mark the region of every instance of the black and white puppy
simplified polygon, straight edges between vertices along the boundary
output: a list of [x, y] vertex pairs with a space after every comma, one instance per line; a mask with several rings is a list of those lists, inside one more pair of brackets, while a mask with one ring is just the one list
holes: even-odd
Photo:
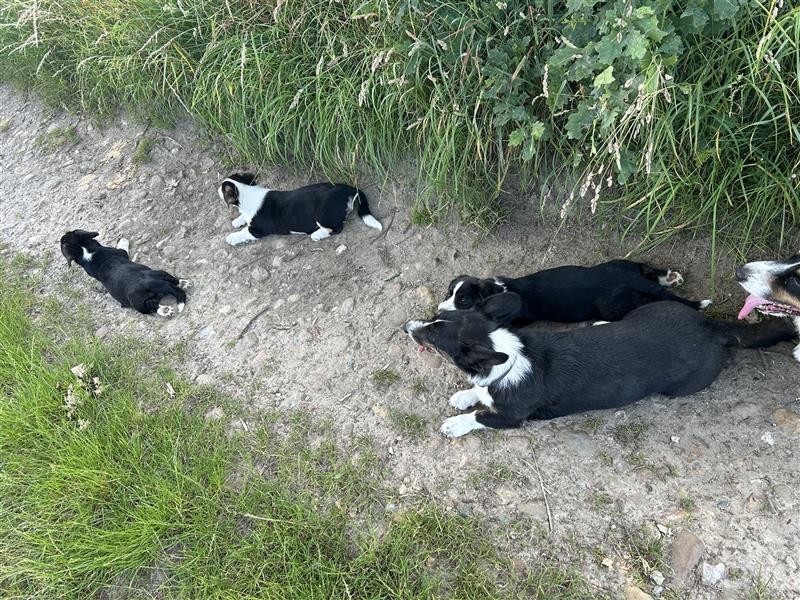
[[226, 240], [229, 245], [238, 245], [259, 239], [268, 235], [309, 234], [313, 240], [318, 241], [342, 231], [345, 219], [355, 206], [359, 217], [367, 226], [382, 231], [382, 225], [370, 212], [366, 194], [358, 189], [344, 184], [323, 183], [313, 184], [289, 191], [270, 190], [256, 185], [256, 177], [249, 173], [236, 173], [223, 180], [218, 189], [219, 196], [230, 206], [238, 206], [239, 216], [231, 222], [234, 227], [245, 227], [227, 236]]
[[[736, 279], [749, 294], [738, 316], [740, 320], [748, 316], [754, 309], [766, 315], [791, 318], [796, 330], [800, 335], [800, 253], [785, 260], [750, 262], [736, 269]], [[800, 344], [794, 348], [793, 356], [800, 362]]]
[[458, 310], [441, 312], [431, 321], [408, 321], [402, 329], [424, 349], [436, 351], [465, 372], [474, 388], [454, 394], [449, 401], [454, 408], [466, 410], [480, 403], [482, 409], [446, 419], [439, 430], [448, 437], [458, 437], [477, 429], [518, 427], [527, 419], [548, 419], [581, 412], [625, 406], [653, 394], [661, 394], [672, 397], [689, 395], [707, 387], [717, 378], [733, 347], [764, 347], [793, 337], [792, 328], [779, 319], [752, 326], [738, 322], [728, 323], [712, 319], [688, 306], [675, 302], [656, 302], [635, 309], [618, 322], [567, 331], [504, 328], [498, 324], [520, 310], [521, 299], [515, 293], [494, 295], [485, 302], [483, 312]]
[[115, 248], [103, 246], [95, 239], [99, 234], [95, 232], [80, 230], [74, 230], [64, 234], [60, 241], [61, 250], [69, 267], [74, 260], [92, 277], [100, 281], [109, 293], [124, 307], [130, 307], [144, 314], [156, 313], [165, 317], [173, 316], [175, 310], [171, 305], [161, 303], [163, 299], [170, 296], [176, 299], [178, 312], [182, 312], [186, 301], [185, 289], [189, 286], [189, 281], [177, 278], [162, 270], [154, 270], [144, 265], [131, 261], [128, 254], [129, 243], [123, 238]]
[[461, 276], [451, 281], [445, 300], [439, 304], [438, 310], [481, 310], [488, 298], [499, 293], [510, 292], [518, 294], [522, 301], [519, 312], [510, 315], [507, 324], [521, 326], [542, 320], [572, 323], [593, 320], [616, 321], [638, 307], [651, 302], [670, 300], [682, 303], [694, 309], [704, 309], [711, 305], [711, 300], [695, 301], [684, 299], [664, 289], [681, 285], [685, 279], [679, 272], [672, 270], [660, 270], [649, 265], [625, 260], [614, 260], [591, 267], [563, 266], [545, 270], [519, 278], [497, 277], [489, 279]]

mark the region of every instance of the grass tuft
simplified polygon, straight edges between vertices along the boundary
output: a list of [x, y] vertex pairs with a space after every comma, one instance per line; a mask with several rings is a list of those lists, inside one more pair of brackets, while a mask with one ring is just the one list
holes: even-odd
[[47, 155], [53, 153], [65, 145], [77, 142], [78, 138], [76, 128], [72, 125], [53, 129], [37, 137], [36, 144], [40, 146]]

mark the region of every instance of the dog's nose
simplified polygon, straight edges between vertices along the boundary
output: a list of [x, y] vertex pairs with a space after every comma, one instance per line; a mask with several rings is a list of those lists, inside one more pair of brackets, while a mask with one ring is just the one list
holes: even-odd
[[409, 333], [409, 325], [410, 321], [407, 321], [407, 322], [403, 324], [402, 328], [401, 328], [404, 333]]
[[741, 282], [745, 281], [748, 277], [745, 267], [741, 266], [736, 269], [735, 274], [735, 275], [737, 282]]

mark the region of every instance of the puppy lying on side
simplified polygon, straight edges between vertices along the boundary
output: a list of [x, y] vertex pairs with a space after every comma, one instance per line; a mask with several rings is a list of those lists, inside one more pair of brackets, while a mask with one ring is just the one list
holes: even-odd
[[70, 267], [74, 260], [92, 277], [100, 281], [110, 294], [124, 307], [130, 307], [144, 314], [156, 313], [167, 318], [175, 313], [173, 307], [162, 303], [163, 298], [170, 296], [176, 299], [178, 312], [182, 311], [185, 305], [186, 297], [185, 291], [190, 281], [176, 278], [165, 271], [152, 269], [129, 260], [127, 240], [120, 240], [117, 248], [105, 247], [95, 240], [99, 233], [80, 230], [76, 230], [65, 233], [60, 240], [61, 250]]
[[309, 234], [313, 240], [318, 241], [342, 231], [345, 219], [355, 206], [359, 217], [367, 226], [382, 231], [382, 224], [371, 215], [366, 195], [356, 188], [342, 184], [320, 183], [306, 186], [290, 191], [279, 191], [256, 186], [256, 176], [248, 173], [231, 175], [222, 182], [218, 190], [220, 197], [230, 206], [238, 207], [240, 215], [232, 223], [233, 227], [246, 227], [227, 236], [226, 240], [229, 245], [239, 245], [273, 234]]
[[753, 326], [714, 320], [686, 305], [675, 302], [657, 302], [635, 309], [619, 322], [561, 332], [532, 329], [511, 330], [498, 325], [520, 310], [521, 299], [515, 293], [503, 293], [491, 297], [484, 304], [484, 313], [460, 310], [440, 312], [432, 321], [408, 321], [402, 329], [424, 349], [436, 351], [467, 374], [474, 388], [454, 394], [450, 399], [451, 406], [463, 411], [479, 403], [480, 410], [446, 419], [440, 430], [447, 437], [458, 437], [477, 429], [518, 427], [527, 419], [548, 419], [580, 412], [625, 406], [650, 395], [685, 396], [706, 388], [717, 378], [732, 348], [765, 347], [793, 337], [793, 328], [779, 320]]
[[616, 321], [638, 307], [656, 301], [669, 300], [680, 302], [694, 309], [705, 309], [713, 302], [709, 299], [698, 302], [681, 298], [663, 288], [680, 286], [684, 280], [679, 272], [671, 270], [660, 270], [645, 264], [624, 260], [614, 260], [593, 267], [563, 266], [542, 271], [520, 278], [497, 277], [492, 279], [479, 279], [468, 276], [459, 276], [450, 283], [446, 299], [439, 305], [438, 310], [480, 310], [489, 297], [500, 293], [511, 292], [518, 294], [521, 299], [520, 310], [510, 316], [506, 324], [521, 326], [541, 320], [570, 323], [593, 320]]
[[[791, 319], [798, 334], [800, 334], [800, 253], [785, 260], [750, 262], [736, 269], [736, 279], [749, 294], [738, 316], [741, 321], [753, 311], [757, 310], [763, 314]], [[800, 344], [794, 348], [793, 356], [800, 362]]]

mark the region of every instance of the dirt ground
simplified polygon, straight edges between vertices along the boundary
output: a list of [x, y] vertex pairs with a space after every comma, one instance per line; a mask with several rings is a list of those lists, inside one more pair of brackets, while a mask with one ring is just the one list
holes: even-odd
[[[233, 216], [215, 194], [218, 182], [228, 172], [219, 147], [188, 123], [164, 132], [121, 119], [106, 128], [71, 115], [49, 112], [35, 99], [0, 87], [0, 241], [10, 250], [49, 259], [43, 292], [88, 306], [99, 337], [133, 335], [187, 350], [180, 367], [188, 378], [224, 387], [243, 402], [240, 411], [222, 406], [206, 415], [242, 427], [264, 410], [303, 411], [330, 421], [337, 436], [370, 435], [388, 466], [395, 495], [385, 500], [390, 509], [426, 495], [463, 514], [477, 514], [488, 522], [521, 568], [544, 556], [560, 558], [613, 598], [664, 596], [688, 568], [683, 598], [745, 598], [757, 579], [768, 583], [776, 598], [800, 599], [800, 370], [786, 344], [764, 352], [742, 351], [709, 390], [681, 399], [650, 398], [628, 408], [528, 424], [524, 428], [503, 432], [476, 432], [454, 442], [441, 437], [437, 427], [455, 411], [446, 404], [450, 394], [470, 386], [454, 367], [418, 350], [398, 329], [407, 318], [418, 317], [440, 300], [450, 278], [462, 273], [518, 275], [562, 264], [588, 264], [625, 255], [632, 244], [621, 245], [615, 227], [591, 230], [574, 223], [559, 229], [541, 220], [536, 197], [516, 200], [512, 220], [484, 238], [457, 224], [425, 229], [410, 225], [412, 188], [400, 181], [364, 186], [374, 213], [389, 229], [382, 237], [352, 218], [342, 234], [316, 243], [305, 237], [276, 237], [233, 249], [224, 243]], [[61, 233], [74, 228], [95, 229], [106, 245], [128, 237], [134, 259], [194, 281], [185, 312], [172, 320], [143, 316], [121, 307], [78, 267], [68, 270], [57, 246]], [[718, 311], [735, 314], [745, 296], [732, 280], [733, 257], [719, 256], [717, 281], [709, 280], [709, 240], [675, 240], [640, 258], [681, 269], [688, 282], [678, 293], [697, 298], [714, 297]], [[311, 181], [278, 169], [261, 170], [260, 182], [270, 188], [291, 188]], [[137, 144], [146, 138], [154, 141], [150, 162], [134, 163]], [[662, 542], [666, 564], [657, 569], [658, 551], [648, 552], [646, 540]], [[711, 568], [722, 563], [725, 575], [718, 582]]]

